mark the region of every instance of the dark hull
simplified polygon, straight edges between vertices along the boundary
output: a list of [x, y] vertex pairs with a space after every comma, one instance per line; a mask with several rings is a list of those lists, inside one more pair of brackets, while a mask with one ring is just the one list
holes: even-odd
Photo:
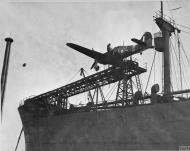
[[56, 115], [48, 113], [42, 116], [35, 111], [30, 111], [26, 109], [24, 105], [18, 108], [23, 124], [25, 139], [25, 143], [26, 151], [60, 151], [79, 150], [84, 151], [103, 150], [129, 150], [133, 149], [138, 150], [154, 150], [161, 150], [163, 149], [178, 150], [180, 146], [185, 146], [190, 145], [190, 101], [183, 101], [185, 102], [166, 103], [158, 104], [115, 109], [100, 111], [75, 113], [69, 114], [62, 114]]

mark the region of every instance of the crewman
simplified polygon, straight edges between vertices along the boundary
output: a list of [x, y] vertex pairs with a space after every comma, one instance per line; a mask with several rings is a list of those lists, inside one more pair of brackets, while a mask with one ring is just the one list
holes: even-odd
[[111, 52], [112, 48], [111, 49], [111, 44], [109, 42], [107, 46], [107, 51], [110, 52]]

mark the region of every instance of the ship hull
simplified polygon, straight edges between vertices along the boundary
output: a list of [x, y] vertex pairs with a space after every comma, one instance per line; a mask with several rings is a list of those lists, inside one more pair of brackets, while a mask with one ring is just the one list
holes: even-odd
[[26, 109], [25, 105], [19, 107], [19, 112], [22, 120], [25, 138], [25, 145], [26, 151], [69, 151], [74, 150], [89, 151], [102, 150], [100, 151], [109, 150], [129, 150], [133, 149], [138, 150], [163, 150], [161, 149], [179, 150], [180, 146], [190, 146], [190, 101], [183, 101], [185, 102], [166, 103], [150, 105], [138, 106], [98, 111], [56, 115], [47, 113], [47, 115], [43, 116], [36, 114], [37, 112]]

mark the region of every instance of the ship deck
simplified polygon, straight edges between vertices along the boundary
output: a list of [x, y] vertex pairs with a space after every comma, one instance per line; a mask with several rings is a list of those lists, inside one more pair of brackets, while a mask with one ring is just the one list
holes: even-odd
[[72, 114], [55, 114], [49, 113], [44, 116], [39, 115], [41, 112], [29, 110], [24, 105], [19, 107], [19, 111], [23, 125], [25, 137], [26, 151], [45, 151], [82, 150], [129, 150], [133, 149], [138, 150], [178, 150], [180, 146], [188, 146], [190, 143], [190, 133], [186, 133], [190, 130], [190, 101], [179, 101], [181, 102], [165, 103], [160, 103], [138, 106], [96, 111], [86, 112], [76, 112]]

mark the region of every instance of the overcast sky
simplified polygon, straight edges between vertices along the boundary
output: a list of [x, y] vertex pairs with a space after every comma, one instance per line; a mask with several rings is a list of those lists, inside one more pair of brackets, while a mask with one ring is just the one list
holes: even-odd
[[[119, 45], [123, 45], [134, 44], [129, 40], [135, 37], [140, 38], [146, 30], [154, 33], [159, 31], [153, 20], [153, 16], [156, 11], [160, 9], [160, 1], [116, 2], [86, 2], [42, 3], [24, 3], [19, 1], [12, 3], [0, 3], [0, 67], [2, 67], [5, 47], [4, 37], [11, 36], [14, 40], [11, 50], [9, 69], [5, 98], [3, 120], [1, 125], [0, 150], [4, 151], [8, 151], [14, 150], [22, 124], [17, 110], [20, 101], [29, 96], [39, 94], [56, 88], [65, 85], [78, 70], [83, 67], [90, 73], [89, 69], [94, 60], [69, 48], [65, 44], [68, 42], [76, 43], [103, 53], [106, 52], [106, 44], [111, 43], [113, 47]], [[167, 15], [171, 15], [170, 9], [178, 7], [183, 7], [180, 9], [172, 12], [173, 17], [175, 18], [177, 23], [190, 27], [190, 1], [185, 0], [175, 1], [164, 2], [164, 9]], [[148, 63], [149, 70], [155, 50], [150, 49], [143, 53], [143, 56], [136, 56], [141, 62]], [[190, 48], [190, 35], [181, 32], [183, 43], [185, 49]], [[151, 82], [161, 83], [161, 76], [157, 74]], [[24, 139], [22, 135], [21, 143], [19, 145], [18, 151], [24, 151]], [[142, 75], [143, 83], [146, 84], [147, 78], [149, 72]], [[158, 63], [155, 65], [160, 68], [159, 57], [161, 61], [161, 54], [157, 54]], [[190, 74], [190, 68], [186, 66], [186, 73]], [[155, 72], [160, 73], [161, 69], [156, 69]], [[27, 64], [26, 67], [22, 67], [23, 62]], [[188, 49], [187, 55], [190, 56], [190, 52]], [[186, 31], [190, 31], [183, 28]]]

